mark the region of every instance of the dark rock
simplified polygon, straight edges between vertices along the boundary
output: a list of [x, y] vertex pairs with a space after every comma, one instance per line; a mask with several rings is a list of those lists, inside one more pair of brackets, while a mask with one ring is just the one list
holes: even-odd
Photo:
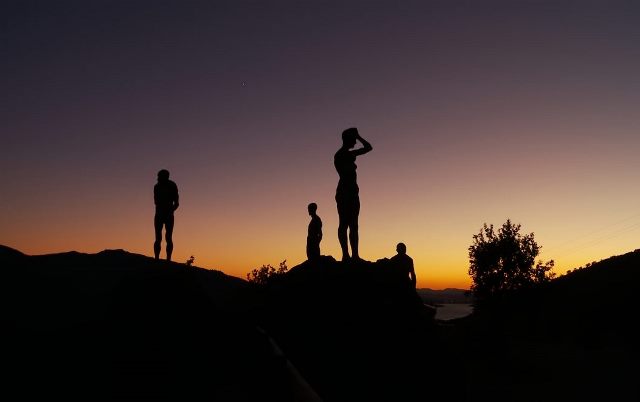
[[[397, 276], [393, 271], [395, 267], [389, 262], [352, 261], [347, 263], [337, 262], [330, 257], [317, 261], [307, 261], [291, 269], [288, 274], [269, 284], [261, 317], [263, 325], [282, 347], [285, 353], [323, 398], [328, 401], [366, 400], [371, 401], [403, 401], [424, 400], [426, 394], [433, 396], [444, 391], [451, 379], [446, 377], [440, 369], [450, 364], [442, 349], [438, 347], [438, 333], [434, 318], [435, 309], [425, 305], [408, 282], [397, 282]], [[448, 400], [456, 400], [460, 395], [447, 393]]]

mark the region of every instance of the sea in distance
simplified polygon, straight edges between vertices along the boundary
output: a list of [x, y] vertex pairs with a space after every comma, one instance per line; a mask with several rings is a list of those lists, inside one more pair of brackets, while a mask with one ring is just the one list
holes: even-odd
[[436, 311], [435, 319], [440, 320], [449, 320], [463, 317], [472, 313], [473, 308], [471, 304], [464, 304], [460, 303], [458, 304], [438, 304]]

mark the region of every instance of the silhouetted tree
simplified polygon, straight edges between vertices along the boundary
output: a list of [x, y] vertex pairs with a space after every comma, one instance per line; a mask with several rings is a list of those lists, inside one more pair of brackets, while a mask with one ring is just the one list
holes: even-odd
[[520, 233], [521, 225], [515, 225], [509, 219], [495, 232], [494, 226], [485, 224], [478, 234], [473, 236], [473, 243], [469, 248], [469, 260], [470, 264], [469, 273], [473, 281], [471, 288], [477, 302], [481, 303], [511, 291], [548, 281], [556, 275], [551, 272], [554, 265], [554, 260], [544, 262], [540, 261], [536, 262], [536, 258], [539, 254], [541, 247], [536, 243], [533, 233], [523, 235]]
[[247, 280], [251, 283], [258, 285], [265, 285], [275, 278], [284, 274], [287, 272], [288, 268], [286, 264], [286, 260], [280, 262], [278, 269], [269, 264], [263, 265], [259, 268], [254, 269], [249, 273], [247, 275]]

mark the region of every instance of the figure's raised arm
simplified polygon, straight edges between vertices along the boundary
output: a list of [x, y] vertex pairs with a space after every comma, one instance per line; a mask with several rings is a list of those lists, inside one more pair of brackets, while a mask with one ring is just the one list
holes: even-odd
[[361, 155], [365, 154], [369, 152], [373, 149], [370, 143], [363, 138], [359, 134], [356, 134], [356, 138], [363, 146], [364, 147], [351, 151], [351, 152], [356, 155]]

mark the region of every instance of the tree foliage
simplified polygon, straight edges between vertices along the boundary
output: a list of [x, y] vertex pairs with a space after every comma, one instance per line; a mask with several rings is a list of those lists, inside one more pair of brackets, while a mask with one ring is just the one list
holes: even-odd
[[554, 277], [555, 273], [551, 272], [554, 265], [554, 260], [543, 262], [539, 260], [536, 264], [536, 259], [540, 252], [541, 248], [536, 242], [533, 234], [520, 234], [521, 225], [507, 220], [498, 230], [494, 230], [494, 226], [485, 224], [478, 234], [473, 236], [473, 243], [469, 248], [469, 274], [472, 278], [473, 282], [471, 289], [477, 301], [482, 302], [515, 290], [546, 282]]
[[258, 285], [266, 285], [272, 280], [286, 273], [288, 269], [286, 264], [286, 260], [280, 262], [278, 269], [269, 264], [263, 265], [259, 268], [254, 269], [247, 274], [247, 280], [251, 283]]

